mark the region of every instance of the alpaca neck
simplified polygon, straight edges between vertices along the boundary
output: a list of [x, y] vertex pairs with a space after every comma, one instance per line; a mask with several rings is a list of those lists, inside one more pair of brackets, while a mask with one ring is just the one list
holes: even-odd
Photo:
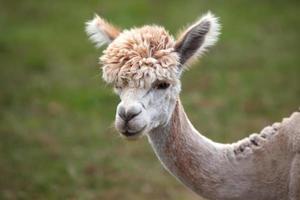
[[172, 173], [176, 177], [188, 187], [197, 193], [205, 197], [216, 197], [216, 190], [222, 183], [222, 178], [218, 176], [221, 165], [220, 160], [222, 160], [223, 151], [221, 149], [225, 146], [215, 143], [198, 133], [190, 122], [185, 113], [180, 100], [178, 100], [176, 104], [171, 118], [167, 125], [157, 128], [148, 134], [149, 140], [156, 154], [166, 169]]

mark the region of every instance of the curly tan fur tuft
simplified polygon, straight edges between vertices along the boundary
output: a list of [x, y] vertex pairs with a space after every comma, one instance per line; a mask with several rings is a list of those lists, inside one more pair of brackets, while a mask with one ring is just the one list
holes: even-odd
[[103, 67], [103, 77], [106, 82], [115, 84], [118, 86], [128, 85], [134, 87], [148, 87], [156, 80], [165, 80], [171, 82], [177, 81], [178, 71], [177, 67], [179, 63], [179, 59], [177, 54], [174, 50], [175, 41], [164, 28], [157, 26], [145, 26], [123, 31], [108, 47], [103, 53], [105, 53], [100, 57], [100, 61]]

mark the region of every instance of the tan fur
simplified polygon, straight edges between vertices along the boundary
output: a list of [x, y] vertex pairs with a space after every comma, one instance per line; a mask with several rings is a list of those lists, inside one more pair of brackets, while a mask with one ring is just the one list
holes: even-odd
[[178, 55], [174, 50], [175, 41], [164, 28], [157, 26], [145, 26], [140, 28], [135, 28], [123, 31], [108, 47], [103, 53], [104, 53], [100, 60], [103, 66], [103, 77], [106, 82], [115, 84], [119, 86], [123, 86], [128, 84], [133, 87], [149, 87], [154, 80], [166, 80], [172, 82], [177, 80]]
[[120, 33], [120, 31], [117, 27], [112, 25], [106, 21], [102, 18], [98, 16], [96, 16], [97, 20], [97, 24], [98, 28], [102, 30], [108, 37], [110, 40], [114, 40]]

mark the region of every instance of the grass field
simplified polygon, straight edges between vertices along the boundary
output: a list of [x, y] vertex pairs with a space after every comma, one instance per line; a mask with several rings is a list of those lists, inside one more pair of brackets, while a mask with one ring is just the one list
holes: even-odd
[[145, 138], [138, 141], [130, 142], [122, 140], [113, 128], [114, 113], [118, 100], [109, 87], [101, 81], [101, 72], [96, 62], [102, 50], [94, 49], [84, 32], [84, 22], [90, 19], [96, 12], [118, 25], [125, 28], [155, 23], [166, 26], [173, 34], [184, 25], [194, 20], [209, 9], [220, 17], [223, 28], [219, 43], [184, 75], [183, 84], [182, 101], [192, 122], [203, 134], [219, 142], [232, 142], [260, 129], [274, 121], [279, 121], [300, 107], [300, 32], [299, 1], [255, 0], [209, 1], [199, 0], [183, 1], [175, 0], [165, 1], [151, 0], [105, 1], [98, 0], [82, 1], [70, 1], [0, 0], [0, 199], [10, 200], [19, 199], [63, 199], [144, 200], [148, 199], [165, 200], [199, 199], [195, 195], [179, 183], [162, 168]]

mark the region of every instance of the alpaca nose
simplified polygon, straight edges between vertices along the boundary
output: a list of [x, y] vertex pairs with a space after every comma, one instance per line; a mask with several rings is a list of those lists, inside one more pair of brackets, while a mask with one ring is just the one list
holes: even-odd
[[119, 106], [118, 113], [119, 117], [125, 121], [127, 122], [139, 115], [142, 111], [142, 109], [140, 105], [138, 104], [133, 104], [135, 105], [131, 105], [127, 107], [127, 110], [123, 105]]

